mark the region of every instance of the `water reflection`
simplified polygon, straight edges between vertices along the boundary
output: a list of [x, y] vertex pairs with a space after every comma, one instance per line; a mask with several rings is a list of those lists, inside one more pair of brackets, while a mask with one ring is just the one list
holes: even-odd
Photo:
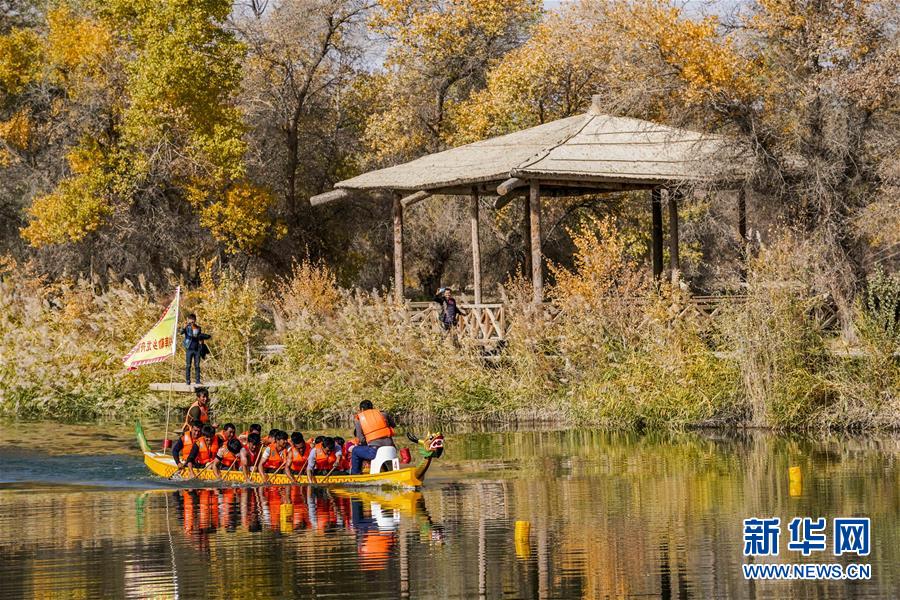
[[[168, 493], [165, 497], [167, 513], [170, 501], [185, 538], [195, 550], [210, 555], [210, 538], [220, 530], [231, 533], [239, 530], [250, 534], [265, 531], [280, 533], [285, 535], [307, 531], [325, 539], [347, 531], [355, 537], [358, 565], [362, 571], [385, 570], [398, 543], [398, 529], [404, 517], [415, 522], [434, 544], [443, 541], [443, 528], [433, 522], [426, 509], [422, 494], [416, 491], [371, 493], [303, 486], [268, 486], [268, 487], [189, 489]], [[137, 517], [143, 521], [143, 513]]]
[[[759, 435], [658, 434], [641, 436], [582, 430], [455, 434], [422, 492], [294, 487], [134, 490], [30, 483], [36, 478], [106, 481], [111, 463], [136, 484], [159, 487], [166, 482], [148, 477], [138, 458], [62, 457], [50, 459], [0, 453], [0, 478], [17, 482], [0, 486], [0, 593], [5, 597], [127, 597], [480, 598], [894, 598], [900, 583], [900, 440], [895, 437], [815, 440]], [[869, 516], [873, 523], [872, 581], [750, 583], [742, 578], [742, 518], [771, 515], [783, 518]], [[782, 555], [782, 562], [808, 562], [797, 553]], [[832, 562], [833, 558], [811, 556], [809, 562]]]

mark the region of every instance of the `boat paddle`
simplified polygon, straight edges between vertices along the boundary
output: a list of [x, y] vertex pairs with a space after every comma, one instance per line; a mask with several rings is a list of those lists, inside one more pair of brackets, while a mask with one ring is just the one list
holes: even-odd
[[332, 467], [331, 469], [326, 475], [322, 482], [324, 484], [328, 479], [337, 467], [337, 463], [335, 463]]

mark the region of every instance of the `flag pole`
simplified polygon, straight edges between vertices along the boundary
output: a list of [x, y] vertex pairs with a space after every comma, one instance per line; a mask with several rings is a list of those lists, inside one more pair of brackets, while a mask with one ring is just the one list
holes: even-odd
[[170, 382], [167, 399], [166, 418], [166, 422], [163, 439], [163, 452], [165, 452], [166, 446], [166, 442], [168, 439], [170, 419], [170, 411], [172, 400], [173, 389], [174, 383], [175, 357], [177, 353], [177, 333], [179, 321], [180, 295], [180, 286], [176, 286], [175, 313], [175, 329], [173, 333], [172, 348], [172, 365], [170, 369]]

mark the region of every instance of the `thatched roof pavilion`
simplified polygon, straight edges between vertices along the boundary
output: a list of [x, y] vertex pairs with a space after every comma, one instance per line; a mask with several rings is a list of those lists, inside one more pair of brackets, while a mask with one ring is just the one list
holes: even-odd
[[656, 276], [662, 273], [662, 188], [669, 188], [670, 254], [674, 269], [678, 265], [677, 220], [678, 188], [688, 184], [735, 185], [744, 179], [746, 159], [740, 146], [726, 137], [670, 127], [642, 120], [604, 115], [596, 99], [589, 112], [425, 156], [406, 163], [365, 173], [337, 183], [334, 190], [310, 198], [313, 206], [367, 192], [387, 192], [393, 196], [395, 289], [402, 296], [403, 267], [403, 209], [436, 194], [472, 195], [471, 218], [475, 304], [481, 304], [479, 224], [479, 196], [496, 196], [494, 207], [499, 208], [522, 194], [527, 205], [526, 238], [531, 241], [530, 265], [536, 301], [542, 301], [543, 287], [541, 249], [541, 196], [572, 196], [593, 193], [650, 190], [653, 215], [653, 266]]

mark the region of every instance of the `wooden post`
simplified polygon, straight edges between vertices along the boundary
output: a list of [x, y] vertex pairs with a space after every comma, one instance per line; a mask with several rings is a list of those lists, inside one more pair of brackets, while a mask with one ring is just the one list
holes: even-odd
[[403, 208], [400, 195], [394, 193], [392, 214], [393, 218], [394, 266], [394, 291], [395, 299], [398, 303], [402, 303], [404, 296], [404, 288], [403, 235]]
[[[531, 236], [530, 205], [530, 193], [524, 196], [524, 231], [523, 238], [527, 244], [530, 244]], [[526, 246], [524, 253], [524, 274], [527, 278], [532, 272], [532, 259], [530, 246]]]
[[740, 240], [739, 256], [740, 264], [740, 269], [739, 276], [741, 281], [747, 281], [747, 266], [746, 268], [748, 242], [747, 235], [746, 195], [745, 189], [742, 185], [738, 192], [738, 229]]
[[673, 275], [680, 270], [679, 243], [680, 243], [679, 234], [678, 201], [681, 196], [681, 192], [675, 191], [670, 188], [667, 192], [669, 219], [669, 240], [670, 268]]
[[473, 268], [474, 290], [475, 305], [480, 305], [482, 300], [481, 263], [480, 246], [479, 223], [479, 196], [476, 188], [472, 188], [472, 194], [470, 215], [471, 229], [471, 237]]
[[663, 270], [663, 236], [662, 217], [661, 194], [660, 188], [653, 188], [651, 192], [652, 232], [652, 243], [651, 247], [652, 255], [652, 270], [654, 278], [658, 279], [661, 275]]
[[540, 184], [533, 180], [530, 184], [529, 197], [529, 212], [530, 234], [532, 279], [534, 295], [534, 303], [540, 305], [543, 301], [542, 258], [541, 236], [542, 238], [541, 225], [541, 207]]

